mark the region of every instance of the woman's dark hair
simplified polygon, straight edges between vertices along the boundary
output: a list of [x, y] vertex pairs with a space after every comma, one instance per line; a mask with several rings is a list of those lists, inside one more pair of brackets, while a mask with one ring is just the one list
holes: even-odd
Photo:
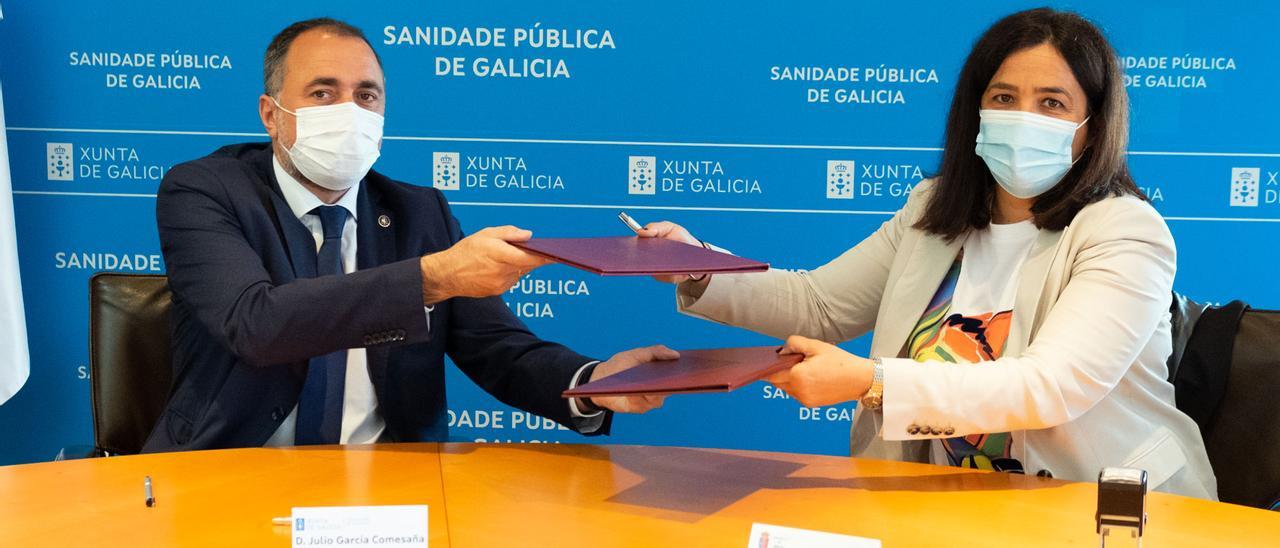
[[1126, 162], [1128, 131], [1128, 101], [1118, 58], [1099, 29], [1078, 14], [1041, 8], [1012, 14], [994, 24], [978, 40], [961, 70], [947, 121], [944, 150], [936, 182], [925, 211], [916, 228], [953, 240], [971, 229], [985, 228], [991, 221], [996, 182], [981, 157], [974, 150], [979, 129], [981, 101], [992, 77], [1007, 57], [1016, 52], [1046, 43], [1054, 47], [1065, 59], [1086, 96], [1088, 111], [1088, 146], [1076, 164], [1058, 184], [1037, 198], [1032, 208], [1034, 223], [1041, 229], [1062, 230], [1084, 206], [1110, 196], [1131, 195], [1146, 198], [1132, 180]]

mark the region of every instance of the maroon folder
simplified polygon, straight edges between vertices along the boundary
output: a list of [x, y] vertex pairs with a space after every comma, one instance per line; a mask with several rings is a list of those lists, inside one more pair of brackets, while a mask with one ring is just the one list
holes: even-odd
[[512, 244], [530, 252], [570, 266], [605, 276], [624, 276], [758, 272], [768, 270], [768, 264], [672, 240], [631, 236], [618, 237], [576, 238], [538, 238]]
[[777, 354], [777, 346], [680, 351], [680, 358], [673, 360], [647, 362], [611, 376], [581, 385], [562, 394], [563, 398], [596, 396], [661, 395], [710, 392], [729, 392], [778, 372], [789, 369], [804, 359], [802, 354]]

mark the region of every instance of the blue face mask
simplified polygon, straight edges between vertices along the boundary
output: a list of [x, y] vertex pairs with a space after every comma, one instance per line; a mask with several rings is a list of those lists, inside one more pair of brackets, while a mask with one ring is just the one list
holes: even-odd
[[1018, 198], [1027, 199], [1041, 195], [1057, 184], [1073, 166], [1072, 148], [1075, 132], [1087, 122], [1077, 123], [1023, 111], [980, 110], [980, 130], [977, 138], [976, 153], [983, 158], [996, 181], [1010, 194]]

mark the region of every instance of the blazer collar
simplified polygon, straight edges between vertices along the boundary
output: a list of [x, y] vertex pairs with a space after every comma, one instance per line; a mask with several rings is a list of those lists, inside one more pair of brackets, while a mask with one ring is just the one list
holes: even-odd
[[382, 194], [374, 183], [372, 176], [367, 176], [361, 183], [356, 203], [358, 212], [357, 253], [357, 268], [363, 270], [397, 261], [396, 237], [399, 220], [390, 208], [385, 206]]
[[314, 240], [310, 233], [298, 218], [294, 216], [289, 204], [284, 198], [273, 168], [274, 154], [270, 143], [254, 144], [252, 149], [243, 149], [241, 157], [251, 165], [263, 184], [258, 189], [263, 205], [272, 217], [283, 246], [288, 254], [295, 278], [304, 277], [315, 277], [316, 269], [316, 254]]
[[922, 237], [917, 240], [901, 270], [901, 276], [888, 287], [882, 301], [891, 307], [883, 313], [884, 324], [878, 326], [872, 356], [897, 357], [902, 355], [906, 341], [962, 248], [964, 237], [948, 241], [938, 236], [921, 232]]
[[[271, 198], [278, 228], [282, 237], [282, 242], [288, 253], [294, 272], [295, 278], [315, 278], [317, 271], [317, 256], [314, 238], [311, 233], [293, 213], [288, 204], [280, 194], [278, 186], [274, 186]], [[270, 181], [275, 185], [274, 174]]]
[[1024, 352], [1041, 321], [1041, 300], [1049, 271], [1058, 252], [1064, 230], [1053, 231], [1041, 229], [1020, 271], [1014, 305], [1011, 329], [1002, 355], [1019, 356]]

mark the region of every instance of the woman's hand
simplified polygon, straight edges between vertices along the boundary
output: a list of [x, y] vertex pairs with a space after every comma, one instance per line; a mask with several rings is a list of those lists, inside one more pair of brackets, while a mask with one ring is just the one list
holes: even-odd
[[801, 353], [806, 359], [789, 369], [770, 376], [766, 380], [787, 393], [806, 407], [821, 407], [860, 399], [871, 386], [874, 366], [871, 360], [855, 356], [833, 345], [820, 341], [799, 336], [790, 336], [780, 353]]
[[[661, 238], [676, 241], [690, 245], [701, 246], [701, 242], [695, 238], [684, 228], [677, 224], [666, 221], [660, 221], [647, 224], [637, 235], [643, 238]], [[656, 280], [667, 283], [680, 283], [693, 277], [681, 274], [682, 275], [653, 276]]]

